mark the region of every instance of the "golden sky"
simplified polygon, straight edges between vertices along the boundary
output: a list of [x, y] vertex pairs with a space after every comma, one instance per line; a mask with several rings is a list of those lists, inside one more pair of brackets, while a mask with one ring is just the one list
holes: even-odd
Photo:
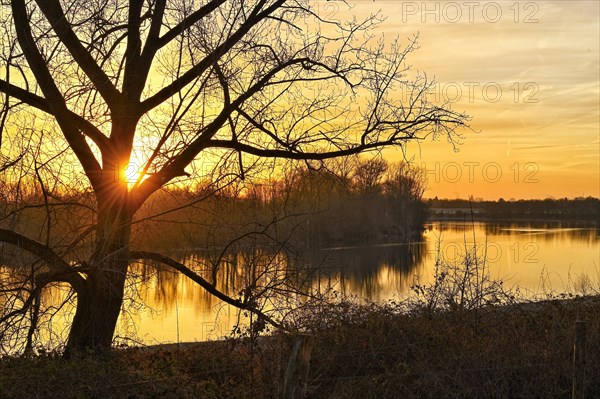
[[[381, 28], [387, 40], [399, 35], [402, 40], [418, 32], [420, 49], [410, 56], [409, 63], [438, 82], [432, 98], [452, 100], [454, 110], [467, 112], [472, 118], [471, 127], [479, 133], [466, 132], [458, 153], [444, 140], [408, 146], [408, 156], [427, 169], [429, 184], [427, 197], [465, 198], [470, 197], [492, 199], [600, 196], [599, 12], [599, 1], [443, 1], [357, 0], [350, 12], [362, 17], [379, 10], [388, 18]], [[323, 2], [331, 13], [347, 14], [345, 9], [335, 10]], [[388, 157], [400, 157], [399, 153], [387, 152]]]
[[[472, 117], [471, 126], [475, 132], [466, 130], [457, 151], [444, 139], [410, 144], [406, 150], [407, 157], [426, 170], [428, 181], [427, 197], [503, 199], [592, 196], [600, 197], [600, 74], [599, 70], [600, 36], [600, 0], [582, 0], [519, 1], [515, 0], [471, 1], [349, 0], [350, 9], [339, 3], [317, 0], [313, 3], [325, 18], [343, 20], [356, 15], [360, 19], [378, 11], [387, 18], [375, 33], [384, 35], [389, 43], [397, 36], [406, 43], [413, 35], [418, 34], [420, 48], [408, 57], [414, 71], [424, 72], [438, 83], [430, 95], [433, 101], [449, 100], [456, 111], [465, 112]], [[384, 154], [391, 160], [399, 160], [403, 156], [400, 151], [386, 150]]]

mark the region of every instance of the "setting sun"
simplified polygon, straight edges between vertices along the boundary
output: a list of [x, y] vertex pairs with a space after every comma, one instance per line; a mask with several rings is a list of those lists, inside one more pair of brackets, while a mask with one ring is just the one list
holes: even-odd
[[141, 175], [140, 167], [137, 164], [133, 163], [129, 163], [126, 167], [122, 169], [122, 177], [125, 182], [131, 187], [132, 186], [137, 182]]

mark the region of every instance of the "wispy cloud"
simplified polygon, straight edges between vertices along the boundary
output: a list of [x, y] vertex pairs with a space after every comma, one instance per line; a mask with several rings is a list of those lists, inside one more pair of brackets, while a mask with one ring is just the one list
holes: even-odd
[[[599, 196], [600, 150], [598, 139], [600, 119], [599, 80], [600, 52], [600, 2], [592, 1], [478, 2], [470, 21], [467, 9], [462, 4], [462, 17], [454, 22], [450, 3], [461, 5], [461, 2], [412, 2], [392, 0], [357, 1], [353, 12], [359, 15], [369, 13], [379, 8], [388, 18], [383, 26], [387, 39], [397, 35], [403, 39], [419, 31], [421, 48], [410, 56], [410, 64], [436, 78], [441, 86], [451, 84], [462, 88], [462, 95], [453, 105], [455, 109], [468, 112], [473, 116], [472, 125], [482, 133], [467, 136], [459, 154], [454, 153], [445, 143], [424, 144], [418, 158], [425, 161], [452, 162], [463, 161], [484, 162], [541, 162], [545, 169], [544, 180], [534, 186], [512, 187], [518, 193], [502, 195], [522, 197], [550, 194], [558, 197], [574, 195], [578, 192], [594, 190], [593, 195]], [[495, 24], [489, 21], [494, 6], [490, 5], [488, 19], [480, 13], [486, 4], [500, 4], [502, 16]], [[452, 185], [430, 182], [430, 195], [437, 191], [460, 192], [459, 183]], [[481, 185], [482, 194], [475, 192], [476, 196], [498, 197], [489, 186]], [[491, 98], [499, 86], [502, 98]], [[520, 6], [518, 18], [514, 14], [514, 4]], [[525, 23], [526, 16], [533, 16], [534, 23]], [[585, 159], [585, 162], [571, 162], [574, 158]], [[429, 14], [424, 14], [423, 5], [428, 6]], [[479, 188], [469, 186], [472, 193]]]

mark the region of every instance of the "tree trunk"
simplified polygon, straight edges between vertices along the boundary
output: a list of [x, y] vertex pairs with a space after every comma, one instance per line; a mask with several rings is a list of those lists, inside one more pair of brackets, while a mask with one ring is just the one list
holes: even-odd
[[117, 322], [120, 312], [123, 299], [124, 284], [127, 266], [118, 264], [122, 262], [107, 262], [102, 266], [109, 270], [99, 270], [89, 275], [85, 291], [77, 297], [77, 307], [69, 335], [65, 352], [70, 355], [76, 352], [87, 353], [91, 352], [95, 353], [108, 351], [110, 349]]
[[96, 247], [89, 264], [85, 287], [82, 291], [78, 293], [76, 310], [65, 350], [67, 356], [76, 353], [99, 353], [109, 351], [123, 302], [124, 288], [129, 262], [129, 244], [131, 229], [132, 214], [127, 207], [127, 195], [125, 186], [125, 191], [119, 189], [120, 195], [107, 206], [99, 205]]

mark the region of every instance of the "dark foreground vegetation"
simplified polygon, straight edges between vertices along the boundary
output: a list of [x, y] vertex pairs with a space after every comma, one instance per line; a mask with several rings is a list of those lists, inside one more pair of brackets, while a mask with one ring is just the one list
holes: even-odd
[[[572, 357], [575, 320], [587, 320], [586, 397], [600, 396], [599, 296], [516, 305], [493, 306], [472, 310], [429, 311], [426, 307], [412, 307], [412, 312], [406, 312], [405, 304], [390, 303], [384, 306], [360, 306], [347, 303], [334, 305], [307, 318], [306, 325], [314, 338], [308, 385], [308, 398], [437, 398], [456, 397], [569, 398], [572, 382]], [[68, 360], [51, 354], [32, 358], [3, 358], [0, 362], [0, 390], [2, 398], [78, 398], [91, 397], [114, 398], [280, 398], [286, 366], [294, 336], [277, 333], [271, 336], [254, 339], [240, 339], [175, 346], [117, 349], [106, 359], [81, 358]]]

